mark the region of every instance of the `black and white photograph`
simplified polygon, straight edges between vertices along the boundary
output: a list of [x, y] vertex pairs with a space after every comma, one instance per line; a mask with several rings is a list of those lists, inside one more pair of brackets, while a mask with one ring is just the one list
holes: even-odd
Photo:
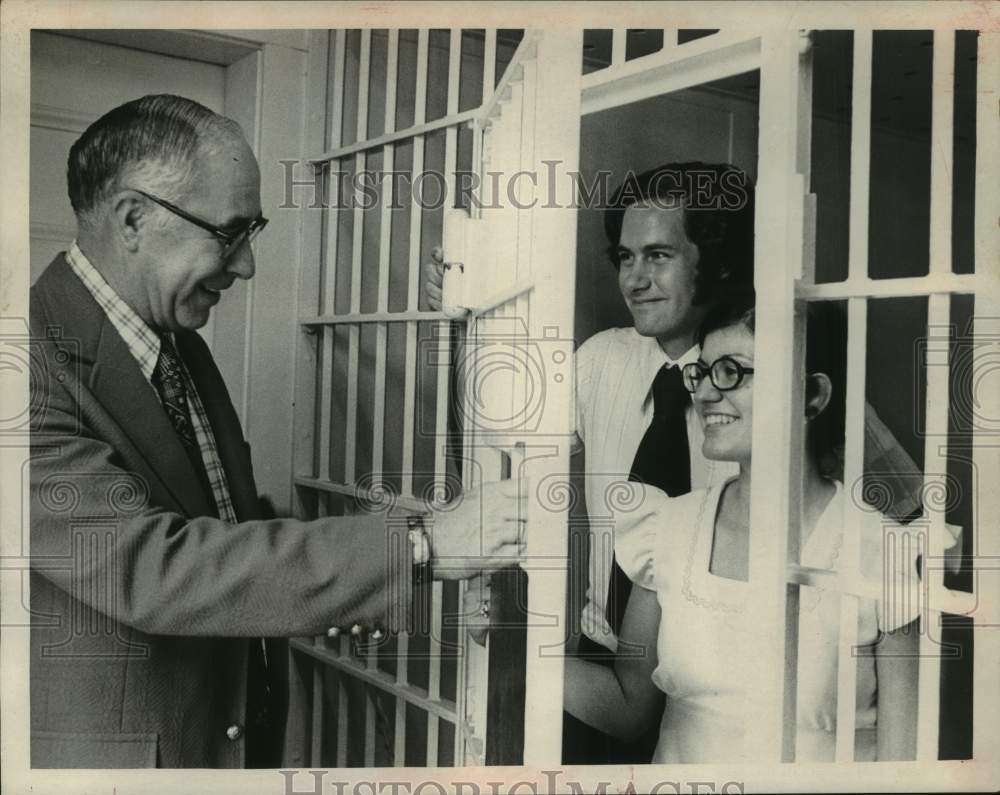
[[1000, 776], [1000, 376], [1000, 10], [977, 2], [460, 3], [102, 2], [79, 4], [9, 0], [2, 5], [0, 389], [3, 790], [10, 792], [514, 793], [996, 790]]

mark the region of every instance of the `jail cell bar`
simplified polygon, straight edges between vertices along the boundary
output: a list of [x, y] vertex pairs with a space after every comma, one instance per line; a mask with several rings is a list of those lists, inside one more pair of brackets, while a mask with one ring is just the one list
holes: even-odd
[[[800, 56], [801, 38], [765, 42], [769, 58], [762, 58], [760, 37], [720, 34], [622, 63], [619, 56], [610, 67], [583, 77], [581, 113], [589, 113], [762, 67], [761, 135], [768, 120], [778, 120], [773, 132], [780, 138], [790, 130], [799, 132], [762, 155], [758, 193], [772, 218], [794, 220], [782, 230], [758, 217], [758, 241], [769, 240], [768, 255], [783, 262], [784, 278], [758, 283], [758, 301], [773, 308], [784, 321], [757, 332], [762, 361], [789, 349], [801, 353], [803, 330], [792, 317], [794, 301], [848, 300], [849, 333], [847, 442], [844, 480], [860, 476], [863, 426], [865, 321], [868, 299], [892, 296], [930, 296], [929, 323], [947, 322], [949, 295], [976, 295], [976, 334], [990, 331], [999, 313], [988, 297], [996, 286], [996, 191], [981, 178], [976, 181], [976, 274], [951, 273], [946, 233], [932, 238], [932, 268], [927, 277], [871, 280], [867, 275], [867, 224], [870, 130], [871, 31], [855, 36], [849, 275], [845, 282], [814, 285], [809, 264], [799, 254], [808, 249], [805, 184], [801, 73], [808, 65]], [[786, 564], [787, 536], [767, 541], [754, 532], [752, 559], [763, 562], [751, 578], [775, 584], [754, 608], [775, 634], [763, 647], [767, 670], [780, 672], [759, 691], [767, 730], [757, 731], [762, 759], [788, 758], [789, 732], [781, 729], [794, 695], [797, 648], [785, 627], [788, 607], [801, 584], [843, 592], [839, 655], [838, 724], [837, 759], [850, 761], [854, 753], [853, 656], [858, 598], [878, 598], [854, 572], [834, 574]], [[928, 578], [924, 596], [924, 627], [944, 612], [976, 615], [974, 754], [981, 759], [995, 739], [1000, 696], [990, 684], [995, 673], [1000, 578], [988, 567], [1000, 558], [997, 539], [981, 531], [976, 540], [977, 595], [948, 591], [937, 573]], [[934, 96], [932, 228], [947, 229], [945, 215], [950, 205], [950, 105], [943, 76], [949, 72], [950, 33], [936, 33]], [[350, 315], [335, 316], [329, 295], [319, 317], [303, 318], [303, 328], [320, 328], [325, 338], [339, 324], [404, 322], [408, 325], [406, 394], [415, 390], [415, 321], [441, 317], [416, 311], [419, 239], [410, 240], [410, 297], [407, 312], [361, 315], [353, 305]], [[977, 160], [979, 175], [996, 174], [998, 145], [996, 119], [989, 98], [996, 95], [997, 34], [981, 34], [977, 126]], [[791, 527], [789, 516], [798, 510], [788, 445], [765, 445], [770, 462], [756, 486], [762, 494], [781, 495], [778, 520], [756, 499], [751, 526]], [[919, 753], [923, 759], [936, 756], [939, 701], [936, 684], [940, 659], [926, 632], [922, 644]], [[368, 141], [337, 149], [336, 132], [331, 137], [327, 161], [414, 137], [414, 171], [420, 170], [426, 133], [468, 121], [477, 114], [468, 111]], [[980, 486], [998, 481], [997, 451], [977, 445], [974, 461], [979, 474], [974, 497], [979, 516], [1000, 515], [997, 492]], [[935, 429], [947, 428], [947, 370], [932, 367], [928, 387], [928, 439]], [[320, 411], [320, 477], [295, 479], [304, 490], [354, 494], [354, 487], [328, 480], [329, 423]], [[459, 724], [469, 713], [446, 702], [435, 703], [405, 686], [405, 665], [402, 681], [378, 684], [404, 700]], [[535, 286], [521, 275], [519, 282], [503, 286], [473, 310], [481, 318], [501, 316], [510, 301], [519, 301]], [[768, 368], [775, 386], [791, 394], [797, 371], [794, 362], [775, 362]], [[316, 362], [307, 343], [299, 357], [329, 385], [328, 345], [323, 345], [323, 362]], [[794, 433], [788, 408], [771, 422], [790, 443]], [[426, 90], [426, 31], [422, 31], [417, 91]], [[848, 520], [846, 544], [856, 562], [858, 523]], [[928, 440], [928, 462], [942, 464], [939, 450]], [[310, 388], [296, 390], [311, 417]], [[404, 447], [405, 470], [412, 465], [412, 447]], [[358, 665], [340, 653], [342, 671]], [[412, 431], [414, 418], [408, 401], [405, 425]], [[343, 32], [337, 34], [335, 52], [342, 52]], [[355, 285], [361, 261], [353, 262]], [[410, 499], [404, 485], [403, 508]]]
[[[796, 296], [804, 302], [846, 300], [848, 309], [848, 355], [845, 484], [860, 483], [863, 475], [867, 301], [873, 298], [927, 296], [929, 340], [949, 327], [950, 296], [974, 294], [978, 335], [980, 318], [996, 318], [997, 305], [988, 298], [997, 283], [994, 233], [995, 191], [986, 189], [984, 174], [995, 174], [997, 139], [994, 109], [981, 99], [977, 110], [976, 273], [959, 275], [952, 272], [951, 246], [954, 31], [934, 32], [931, 148], [930, 270], [927, 277], [873, 280], [868, 276], [868, 230], [870, 173], [873, 30], [855, 30], [854, 45], [848, 276], [844, 282], [816, 285], [809, 278], [799, 282]], [[989, 652], [996, 649], [995, 633], [998, 586], [995, 570], [975, 581], [976, 593], [948, 590], [943, 579], [945, 512], [926, 507], [917, 539], [924, 559], [921, 593], [904, 596], [919, 599], [921, 609], [917, 731], [917, 759], [925, 761], [938, 758], [941, 659], [940, 630], [942, 612], [975, 616], [974, 757], [982, 759], [988, 742], [995, 742], [997, 698]], [[837, 761], [852, 762], [855, 757], [857, 615], [859, 598], [882, 599], [886, 593], [866, 586], [859, 573], [859, 535], [864, 524], [882, 519], [847, 498], [844, 513], [844, 541], [841, 558], [847, 565], [838, 576], [790, 565], [788, 583], [825, 587], [842, 593], [838, 666]], [[926, 366], [924, 496], [944, 487], [949, 409], [948, 343], [934, 349], [934, 366]], [[980, 451], [977, 443], [975, 530], [977, 534], [975, 569], [996, 565], [997, 541], [979, 521], [992, 497], [978, 485], [997, 482], [1000, 475], [996, 453]], [[996, 77], [989, 74], [997, 56], [997, 35], [980, 35], [979, 97], [989, 96], [996, 88]], [[888, 574], [895, 554], [906, 560], [906, 543], [886, 546]], [[794, 698], [786, 683], [785, 699]]]
[[[361, 294], [363, 209], [360, 201], [351, 209], [325, 209], [322, 233], [307, 213], [303, 234], [325, 242], [323, 256], [304, 264], [299, 306], [309, 307], [318, 284], [324, 285], [318, 315], [305, 311], [300, 319], [299, 376], [297, 387], [296, 475], [294, 482], [302, 515], [308, 515], [307, 495], [316, 498], [317, 515], [326, 515], [325, 494], [379, 501], [381, 495], [375, 478], [382, 473], [388, 332], [390, 322], [406, 325], [401, 494], [392, 498], [400, 511], [424, 511], [425, 503], [413, 494], [415, 409], [418, 321], [438, 322], [439, 361], [450, 360], [448, 325], [443, 313], [419, 311], [421, 204], [411, 203], [406, 310], [390, 313], [388, 280], [393, 198], [391, 181], [384, 183], [379, 244], [377, 309], [362, 313]], [[433, 583], [427, 691], [407, 681], [408, 636], [401, 633], [396, 640], [396, 676], [378, 667], [378, 644], [358, 644], [363, 660], [353, 651], [350, 633], [343, 633], [330, 649], [327, 637], [293, 640], [292, 650], [313, 660], [310, 765], [320, 765], [324, 746], [325, 668], [337, 671], [337, 766], [346, 766], [349, 717], [344, 676], [365, 683], [364, 765], [374, 766], [376, 702], [378, 690], [396, 699], [393, 764], [405, 765], [407, 704], [427, 713], [426, 765], [438, 765], [440, 719], [455, 725], [453, 758], [461, 764], [468, 732], [461, 703], [440, 697], [443, 584]], [[429, 65], [429, 30], [418, 30], [414, 120], [412, 128], [395, 130], [400, 31], [389, 30], [385, 94], [385, 130], [380, 136], [369, 138], [367, 130], [372, 39], [372, 30], [360, 30], [356, 142], [342, 147], [343, 106], [346, 87], [347, 31], [330, 31], [328, 44], [313, 39], [312, 96], [320, 108], [326, 103], [327, 57], [332, 67], [332, 97], [325, 152], [313, 158], [313, 165], [327, 170], [353, 156], [360, 172], [371, 152], [381, 150], [384, 170], [393, 170], [396, 144], [413, 140], [413, 176], [423, 172], [427, 134], [443, 128], [446, 137], [445, 170], [450, 177], [448, 196], [454, 197], [454, 175], [457, 165], [457, 127], [472, 116], [457, 111], [461, 56], [461, 30], [450, 32], [447, 115], [430, 123], [425, 122]], [[376, 334], [371, 488], [359, 487], [356, 461], [360, 334], [362, 325], [373, 324]], [[332, 388], [334, 340], [339, 328], [347, 334], [346, 401], [344, 481], [334, 481], [331, 464], [332, 410], [328, 392]], [[340, 213], [350, 213], [353, 226], [349, 307], [347, 313], [336, 313], [335, 292]], [[445, 473], [444, 441], [447, 429], [448, 369], [439, 367], [436, 387], [434, 481], [443, 484]], [[464, 701], [464, 653], [459, 651], [456, 693]], [[492, 89], [492, 61], [483, 90]], [[324, 146], [316, 133], [312, 139], [316, 152]], [[326, 395], [316, 404], [317, 384]], [[495, 31], [486, 32], [494, 40], [489, 49], [495, 54]], [[312, 472], [314, 453], [318, 459], [315, 477]], [[464, 645], [464, 631], [459, 632], [458, 644]]]

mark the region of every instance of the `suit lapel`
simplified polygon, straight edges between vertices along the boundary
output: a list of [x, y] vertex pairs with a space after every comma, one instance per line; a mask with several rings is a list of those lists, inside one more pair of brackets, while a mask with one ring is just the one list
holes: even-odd
[[64, 337], [78, 342], [82, 377], [97, 401], [118, 425], [187, 516], [211, 515], [212, 511], [206, 495], [180, 441], [149, 382], [145, 378], [124, 341], [86, 288], [60, 256], [39, 280], [37, 287], [48, 305], [48, 316], [61, 321]]

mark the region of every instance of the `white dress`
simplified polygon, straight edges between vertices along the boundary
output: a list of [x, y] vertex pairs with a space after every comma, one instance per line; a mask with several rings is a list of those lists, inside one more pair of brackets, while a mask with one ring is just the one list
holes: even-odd
[[[642, 507], [616, 522], [616, 552], [621, 566], [636, 583], [655, 592], [662, 612], [657, 644], [658, 664], [651, 678], [667, 697], [653, 763], [746, 762], [742, 740], [753, 719], [747, 716], [747, 696], [755, 677], [755, 660], [749, 659], [751, 632], [745, 614], [749, 584], [709, 572], [715, 517], [725, 483], [674, 498], [646, 487]], [[833, 761], [836, 730], [837, 660], [840, 596], [834, 592], [804, 586], [800, 590], [796, 761]], [[801, 550], [802, 565], [836, 571], [842, 539], [843, 489], [838, 482], [837, 491]], [[855, 760], [874, 760], [877, 687], [874, 656], [860, 654], [857, 658], [856, 729]], [[895, 598], [891, 609], [880, 601], [860, 599], [858, 644], [874, 644], [879, 634], [907, 624], [919, 615], [919, 598], [910, 598], [901, 610]], [[862, 575], [882, 582], [883, 528], [905, 529], [886, 519], [866, 524], [861, 533]], [[919, 591], [912, 557], [897, 567], [896, 584], [912, 596]]]

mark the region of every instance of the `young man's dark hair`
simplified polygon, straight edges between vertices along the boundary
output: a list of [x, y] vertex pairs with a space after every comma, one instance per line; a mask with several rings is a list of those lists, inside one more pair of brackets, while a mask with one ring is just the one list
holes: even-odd
[[618, 247], [626, 209], [641, 204], [667, 209], [683, 207], [686, 235], [698, 247], [699, 257], [694, 304], [703, 305], [722, 298], [734, 291], [741, 292], [753, 286], [754, 207], [754, 185], [745, 172], [733, 165], [691, 161], [665, 164], [637, 175], [630, 173], [613, 195], [605, 212], [604, 223], [609, 245], [608, 252], [613, 264], [618, 265]]

